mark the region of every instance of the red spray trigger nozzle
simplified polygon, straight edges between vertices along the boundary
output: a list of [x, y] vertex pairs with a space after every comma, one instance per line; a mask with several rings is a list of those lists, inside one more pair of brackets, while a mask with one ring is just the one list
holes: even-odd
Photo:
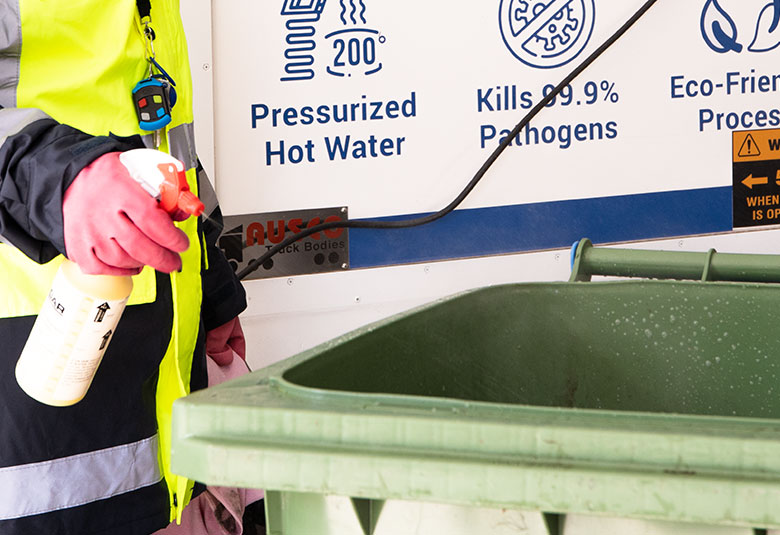
[[178, 211], [182, 211], [189, 215], [198, 216], [204, 211], [205, 207], [203, 203], [190, 191], [189, 186], [186, 180], [186, 175], [184, 170], [179, 171], [173, 163], [161, 163], [157, 165], [164, 178], [160, 188], [160, 207], [170, 214], [174, 214]]

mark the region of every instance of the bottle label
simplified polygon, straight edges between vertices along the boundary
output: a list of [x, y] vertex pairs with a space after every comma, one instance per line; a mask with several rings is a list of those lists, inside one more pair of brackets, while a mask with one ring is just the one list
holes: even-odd
[[17, 379], [21, 387], [33, 397], [45, 403], [66, 404], [80, 400], [87, 391], [120, 319], [127, 300], [108, 300], [95, 298], [80, 291], [69, 282], [60, 270], [55, 277], [52, 287], [36, 321], [17, 365]]

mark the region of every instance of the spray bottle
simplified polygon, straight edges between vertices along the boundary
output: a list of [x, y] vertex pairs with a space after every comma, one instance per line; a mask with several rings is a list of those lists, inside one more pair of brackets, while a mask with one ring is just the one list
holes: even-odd
[[[102, 358], [118, 324], [133, 287], [132, 277], [128, 276], [86, 275], [72, 261], [65, 259], [56, 273], [51, 289], [42, 307], [16, 366], [16, 379], [21, 388], [31, 397], [43, 403], [54, 406], [67, 406], [75, 404], [86, 395]], [[180, 211], [199, 217], [205, 206], [188, 188], [183, 163], [163, 152], [149, 149], [137, 149], [120, 154], [120, 161], [127, 169], [130, 175], [148, 193], [159, 202], [159, 207], [172, 215]]]

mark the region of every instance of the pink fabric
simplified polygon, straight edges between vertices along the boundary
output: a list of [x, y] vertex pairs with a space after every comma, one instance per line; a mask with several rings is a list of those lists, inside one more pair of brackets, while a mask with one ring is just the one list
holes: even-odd
[[[204, 492], [190, 502], [184, 511], [181, 525], [173, 523], [166, 528], [155, 533], [155, 535], [243, 535], [242, 518], [246, 505], [263, 498], [263, 490], [230, 488], [226, 487], [208, 486]], [[242, 375], [250, 371], [243, 359], [231, 355], [229, 365], [220, 365], [211, 358], [207, 358], [209, 385], [211, 386]]]
[[232, 363], [234, 354], [245, 360], [246, 356], [246, 344], [239, 318], [235, 317], [234, 319], [222, 325], [207, 332], [206, 337], [206, 353], [215, 360], [218, 365], [223, 366], [227, 366]]
[[104, 154], [82, 170], [65, 192], [63, 208], [64, 235], [67, 257], [77, 263], [84, 272], [90, 274], [133, 275], [138, 273], [145, 264], [166, 273], [181, 269], [181, 259], [178, 253], [187, 250], [189, 243], [185, 233], [174, 226], [170, 216], [158, 206], [158, 202], [142, 189], [131, 177], [119, 159], [120, 152]]
[[226, 489], [219, 487], [210, 487], [190, 502], [184, 511], [181, 524], [172, 523], [167, 527], [155, 533], [155, 535], [243, 535], [242, 517], [244, 507], [247, 502], [240, 489]]

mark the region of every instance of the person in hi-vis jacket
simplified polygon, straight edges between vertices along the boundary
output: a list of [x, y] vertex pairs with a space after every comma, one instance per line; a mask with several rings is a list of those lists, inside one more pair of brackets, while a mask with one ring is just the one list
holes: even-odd
[[[3, 535], [60, 534], [147, 535], [170, 524], [201, 486], [170, 472], [171, 405], [175, 399], [207, 385], [206, 347], [232, 346], [243, 357], [243, 337], [238, 317], [246, 305], [244, 290], [216, 244], [221, 217], [213, 191], [198, 161], [194, 144], [191, 77], [178, 0], [0, 0], [0, 242], [0, 531]], [[85, 399], [69, 407], [49, 407], [27, 396], [16, 383], [14, 369], [63, 254], [88, 274], [133, 274], [134, 290]], [[189, 187], [206, 205], [208, 218], [196, 217], [174, 221], [157, 207], [157, 202], [131, 179], [119, 160], [121, 152], [144, 147], [162, 150], [183, 162]], [[132, 94], [142, 82], [163, 87], [169, 110], [150, 109], [156, 131], [143, 129], [143, 105], [157, 103], [157, 98], [142, 102]]]

